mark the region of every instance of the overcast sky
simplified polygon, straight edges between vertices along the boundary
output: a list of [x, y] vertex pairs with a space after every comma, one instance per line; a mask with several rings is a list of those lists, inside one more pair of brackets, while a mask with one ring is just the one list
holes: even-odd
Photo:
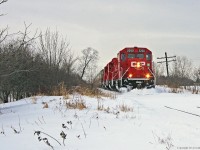
[[100, 55], [100, 66], [102, 67], [117, 55], [118, 51], [126, 47], [136, 46], [149, 48], [153, 52], [155, 62], [157, 57], [163, 57], [166, 50], [169, 56], [173, 55], [186, 56], [191, 59], [195, 59], [194, 63], [199, 66], [200, 64], [200, 0], [8, 0], [8, 2], [0, 5], [0, 14], [5, 13], [8, 14], [0, 18], [0, 28], [6, 27], [8, 24], [10, 32], [22, 30], [26, 21], [27, 24], [32, 23], [31, 29], [34, 31], [35, 29], [44, 30], [49, 27], [52, 30], [56, 30], [70, 41], [70, 45], [75, 53], [81, 52], [81, 50], [86, 48], [91, 47], [99, 51]]

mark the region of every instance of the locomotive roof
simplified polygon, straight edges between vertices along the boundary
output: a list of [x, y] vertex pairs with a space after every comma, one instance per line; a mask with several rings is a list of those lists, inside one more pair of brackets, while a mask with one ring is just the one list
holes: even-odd
[[113, 58], [111, 62], [118, 60], [116, 59], [118, 58]]
[[133, 49], [138, 51], [140, 49], [144, 49], [145, 51], [152, 52], [150, 50], [144, 47], [125, 47], [125, 48], [119, 51], [119, 52], [123, 52], [129, 49]]

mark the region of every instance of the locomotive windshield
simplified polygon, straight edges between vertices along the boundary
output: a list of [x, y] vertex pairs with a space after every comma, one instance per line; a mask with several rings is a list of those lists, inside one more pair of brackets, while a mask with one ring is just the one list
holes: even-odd
[[146, 56], [146, 60], [150, 61], [151, 59], [151, 54], [147, 54]]
[[140, 54], [140, 53], [136, 55], [136, 59], [137, 58], [143, 59], [144, 58], [144, 54]]
[[126, 56], [123, 52], [121, 55], [121, 60], [124, 61], [125, 61], [126, 57]]
[[135, 54], [130, 54], [129, 52], [128, 57], [129, 58], [135, 58]]
[[128, 56], [129, 59], [133, 58], [137, 58], [142, 59], [144, 58], [144, 54], [139, 53], [137, 54], [129, 53]]

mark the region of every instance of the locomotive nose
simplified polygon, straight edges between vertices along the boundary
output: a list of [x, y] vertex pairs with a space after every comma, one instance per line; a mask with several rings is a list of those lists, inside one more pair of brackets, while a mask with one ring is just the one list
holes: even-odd
[[130, 66], [136, 68], [140, 68], [144, 66], [145, 66], [145, 62], [143, 61], [132, 61]]
[[140, 62], [137, 62], [136, 67], [138, 68], [142, 67], [141, 66]]

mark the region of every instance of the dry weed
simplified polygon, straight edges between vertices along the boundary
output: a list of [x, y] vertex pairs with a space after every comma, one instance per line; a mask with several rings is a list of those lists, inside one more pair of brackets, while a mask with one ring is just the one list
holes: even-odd
[[46, 94], [40, 92], [35, 95], [39, 96], [46, 96]]
[[91, 97], [97, 97], [95, 98], [100, 99], [102, 97], [110, 97], [112, 99], [116, 99], [117, 95], [116, 93], [110, 92], [104, 92], [97, 88], [92, 88], [86, 87], [76, 86], [72, 88], [70, 92], [70, 94], [76, 93], [80, 93], [79, 94]]
[[69, 96], [71, 95], [67, 94], [63, 96], [63, 99], [69, 99], [71, 97]]
[[169, 92], [174, 93], [183, 93], [183, 89], [181, 88], [171, 88], [171, 91]]
[[75, 95], [74, 94], [73, 99], [70, 99], [66, 101], [66, 107], [70, 109], [77, 109], [82, 110], [86, 108], [87, 108], [85, 101], [82, 99], [81, 95]]
[[61, 82], [59, 85], [54, 87], [52, 93], [51, 94], [55, 96], [65, 96], [69, 95], [68, 91], [64, 84], [64, 82]]
[[133, 107], [127, 106], [129, 105], [122, 104], [120, 105], [118, 105], [117, 108], [119, 108], [120, 111], [125, 112], [133, 112]]
[[185, 89], [186, 90], [189, 91], [193, 94], [199, 94], [199, 88], [196, 86], [184, 86], [182, 87], [172, 88], [172, 86], [170, 92], [173, 93], [183, 93]]
[[162, 138], [158, 137], [158, 142], [161, 144], [165, 145], [166, 149], [169, 150], [173, 148], [174, 146], [172, 142], [172, 140], [171, 135], [166, 136], [168, 137]]
[[35, 96], [31, 97], [32, 103], [32, 104], [36, 104], [37, 102], [37, 98], [38, 97]]
[[104, 110], [104, 106], [100, 101], [99, 99], [98, 101], [97, 110], [99, 111], [103, 111]]
[[112, 92], [104, 93], [102, 92], [103, 97], [109, 97], [111, 99], [115, 100], [117, 97], [117, 93], [116, 92]]
[[43, 106], [43, 110], [45, 108], [49, 108], [48, 103], [45, 102]]
[[99, 111], [104, 111], [108, 113], [114, 113], [115, 114], [116, 109], [117, 111], [126, 112], [133, 112], [134, 108], [129, 106], [125, 104], [117, 105], [116, 108], [113, 108], [112, 111], [108, 105], [106, 108], [100, 100], [98, 100], [97, 109]]
[[199, 94], [199, 90], [198, 86], [193, 86], [191, 90], [192, 92], [192, 94]]
[[152, 131], [153, 137], [154, 137], [155, 145], [157, 143], [163, 145], [164, 145], [167, 150], [170, 150], [174, 148], [173, 140], [171, 136], [171, 134], [166, 135], [168, 136], [164, 135], [163, 137], [158, 136], [157, 134]]

